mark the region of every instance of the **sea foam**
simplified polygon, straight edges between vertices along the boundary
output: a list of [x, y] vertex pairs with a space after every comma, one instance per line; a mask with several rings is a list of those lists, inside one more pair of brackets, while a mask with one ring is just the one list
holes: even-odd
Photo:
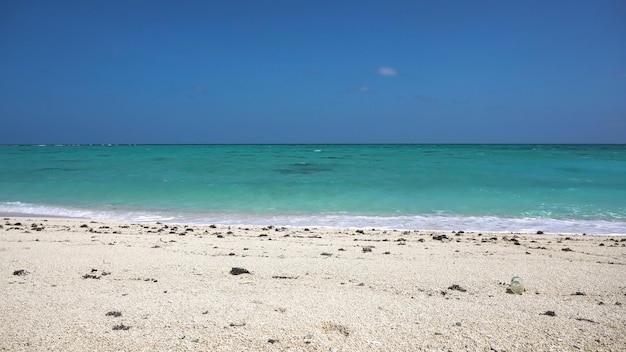
[[0, 203], [0, 214], [8, 215], [64, 217], [122, 221], [127, 222], [141, 222], [182, 223], [200, 225], [219, 224], [224, 225], [277, 226], [351, 228], [365, 228], [411, 230], [438, 230], [449, 231], [458, 230], [480, 232], [510, 232], [533, 233], [540, 231], [547, 233], [605, 235], [617, 235], [626, 236], [626, 222], [620, 221], [540, 218], [525, 217], [521, 218], [507, 217], [483, 216], [423, 215], [377, 216], [350, 214], [265, 214], [243, 213], [179, 212], [111, 209], [85, 209], [12, 202]]

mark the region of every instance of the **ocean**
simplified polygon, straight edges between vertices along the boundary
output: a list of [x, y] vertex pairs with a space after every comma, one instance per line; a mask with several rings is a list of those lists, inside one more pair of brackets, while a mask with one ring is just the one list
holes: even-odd
[[142, 222], [340, 227], [483, 231], [607, 234], [626, 234], [626, 145], [77, 145], [40, 145], [16, 146], [0, 146], [0, 214], [11, 214], [77, 217]]

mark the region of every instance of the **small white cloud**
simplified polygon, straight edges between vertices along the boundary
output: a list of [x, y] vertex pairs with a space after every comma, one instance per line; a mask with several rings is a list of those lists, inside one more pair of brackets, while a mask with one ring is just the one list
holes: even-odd
[[349, 93], [370, 93], [374, 91], [371, 87], [366, 85], [361, 85], [363, 86], [360, 86], [348, 88], [345, 91]]
[[377, 71], [380, 75], [387, 76], [396, 76], [397, 74], [397, 70], [391, 67], [386, 67], [382, 66], [384, 67], [379, 67]]

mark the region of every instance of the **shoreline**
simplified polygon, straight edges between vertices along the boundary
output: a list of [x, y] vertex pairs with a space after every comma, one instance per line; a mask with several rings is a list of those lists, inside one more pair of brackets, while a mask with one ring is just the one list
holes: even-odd
[[[222, 351], [329, 350], [510, 350], [618, 351], [626, 349], [626, 270], [626, 237], [614, 236], [483, 232], [304, 227], [193, 225], [146, 222], [138, 223], [100, 220], [28, 217], [2, 217], [0, 232], [0, 263], [4, 269], [0, 291], [5, 293], [0, 313], [0, 350], [217, 350]], [[513, 276], [522, 276], [527, 290], [521, 295], [506, 293]], [[233, 268], [241, 268], [250, 272], [233, 276]]]
[[[170, 214], [155, 212], [132, 211], [128, 212], [112, 211], [75, 210], [77, 215], [50, 214], [34, 212], [4, 211], [0, 210], [0, 217], [78, 219], [128, 223], [143, 223], [184, 224], [196, 226], [205, 226], [213, 224], [224, 226], [284, 226], [297, 228], [310, 227], [319, 227], [333, 229], [350, 228], [411, 231], [417, 229], [436, 232], [457, 231], [461, 230], [475, 232], [533, 234], [538, 232], [567, 235], [626, 236], [626, 222], [603, 220], [536, 218], [515, 218], [492, 216], [402, 215], [393, 216], [375, 215], [327, 214], [243, 214], [231, 213], [201, 214], [192, 213]], [[458, 222], [465, 226], [457, 226]], [[207, 221], [209, 217], [214, 221]], [[580, 229], [583, 225], [587, 229]]]

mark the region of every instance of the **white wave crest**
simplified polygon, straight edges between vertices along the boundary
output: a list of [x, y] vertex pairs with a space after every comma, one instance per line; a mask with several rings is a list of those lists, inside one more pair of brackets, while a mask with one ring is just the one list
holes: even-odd
[[184, 223], [202, 225], [212, 224], [233, 225], [265, 225], [307, 227], [358, 228], [395, 229], [404, 230], [452, 230], [498, 232], [514, 232], [533, 233], [537, 232], [571, 234], [616, 235], [626, 236], [626, 222], [603, 220], [538, 218], [530, 217], [517, 218], [513, 217], [476, 216], [420, 215], [385, 216], [365, 216], [346, 214], [322, 214], [290, 215], [211, 213], [196, 212], [178, 213], [162, 211], [125, 210], [115, 209], [86, 209], [12, 202], [0, 203], [0, 215], [19, 215], [105, 219], [129, 222], [149, 222]]

